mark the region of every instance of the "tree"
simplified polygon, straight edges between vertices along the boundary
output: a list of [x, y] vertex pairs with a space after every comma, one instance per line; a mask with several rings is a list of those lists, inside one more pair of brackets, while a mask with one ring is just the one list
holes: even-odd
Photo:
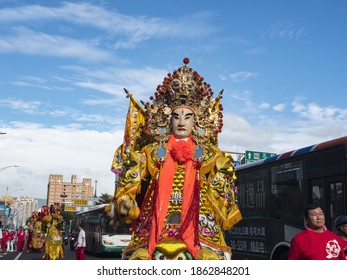
[[106, 204], [110, 203], [112, 196], [106, 193], [102, 193], [101, 195], [95, 203], [95, 205]]

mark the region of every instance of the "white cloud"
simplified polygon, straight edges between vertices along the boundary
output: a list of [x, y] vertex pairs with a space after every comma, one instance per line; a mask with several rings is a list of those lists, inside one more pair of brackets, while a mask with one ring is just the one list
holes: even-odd
[[124, 99], [125, 95], [124, 88], [128, 89], [132, 93], [133, 93], [138, 100], [140, 99], [149, 98], [149, 96], [161, 81], [162, 77], [165, 77], [167, 73], [165, 70], [146, 67], [138, 69], [128, 68], [103, 68], [96, 70], [89, 69], [88, 72], [86, 69], [79, 67], [71, 67], [66, 68], [74, 72], [69, 78], [71, 83], [75, 86], [87, 89], [91, 89], [112, 95]]
[[33, 113], [39, 113], [39, 111], [38, 110], [41, 105], [41, 102], [37, 101], [25, 101], [17, 99], [12, 98], [9, 98], [5, 99], [0, 99], [0, 107], [6, 107], [15, 110], [22, 111], [26, 113], [32, 114]]
[[303, 35], [304, 31], [305, 31], [303, 27], [299, 26], [294, 26], [290, 23], [279, 22], [271, 26], [267, 32], [266, 37], [274, 38], [289, 39], [295, 39]]
[[229, 75], [229, 79], [230, 78], [235, 82], [243, 82], [250, 79], [255, 77], [258, 76], [258, 73], [246, 71], [239, 71], [241, 72], [236, 72]]
[[259, 106], [259, 108], [263, 109], [267, 109], [270, 108], [270, 104], [266, 102], [262, 102]]
[[3, 127], [2, 130], [6, 131], [7, 135], [1, 135], [0, 148], [2, 152], [0, 163], [0, 167], [16, 164], [20, 166], [17, 170], [10, 172], [6, 171], [2, 172], [0, 179], [0, 187], [9, 185], [11, 189], [23, 188], [24, 190], [20, 195], [30, 194], [32, 196], [40, 198], [46, 198], [48, 179], [48, 174], [60, 174], [64, 175], [64, 180], [69, 181], [72, 174], [76, 174], [81, 181], [84, 178], [91, 178], [101, 183], [107, 190], [108, 194], [113, 194], [114, 188], [114, 176], [110, 170], [114, 152], [122, 141], [123, 136], [123, 132], [101, 132], [93, 130], [81, 130], [69, 128], [45, 128], [37, 124], [23, 123], [15, 123], [11, 126]]
[[326, 107], [319, 106], [318, 104], [313, 103], [309, 103], [306, 105], [295, 100], [292, 104], [293, 108], [293, 112], [298, 113], [301, 117], [309, 119], [313, 121], [346, 121], [347, 117], [347, 109], [335, 108], [330, 106]]
[[62, 36], [52, 35], [40, 32], [36, 32], [23, 27], [19, 28], [16, 28], [16, 35], [12, 36], [7, 35], [0, 38], [0, 53], [19, 53], [31, 55], [77, 58], [84, 61], [90, 61], [94, 62], [99, 61], [111, 61], [116, 59], [112, 54], [93, 45], [91, 42], [67, 38]]
[[7, 23], [37, 22], [56, 21], [60, 20], [89, 27], [93, 27], [107, 32], [111, 35], [118, 35], [117, 41], [113, 44], [115, 48], [132, 48], [137, 44], [145, 40], [154, 39], [196, 37], [205, 36], [213, 31], [211, 27], [205, 21], [213, 15], [208, 12], [200, 12], [172, 20], [169, 20], [165, 17], [161, 18], [157, 17], [123, 15], [117, 12], [111, 11], [106, 8], [86, 3], [73, 3], [65, 2], [59, 7], [48, 7], [36, 5], [30, 5], [14, 8], [6, 8], [0, 10], [0, 22]]
[[286, 108], [286, 105], [283, 103], [279, 104], [278, 104], [274, 106], [273, 105], [273, 109], [276, 111], [281, 112]]

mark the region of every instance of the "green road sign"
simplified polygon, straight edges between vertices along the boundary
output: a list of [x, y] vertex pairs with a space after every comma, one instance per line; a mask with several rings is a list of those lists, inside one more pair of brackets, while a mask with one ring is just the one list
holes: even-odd
[[252, 151], [246, 150], [245, 153], [245, 163], [247, 163], [255, 161], [262, 159], [263, 159], [277, 155], [274, 153], [262, 152], [256, 151]]

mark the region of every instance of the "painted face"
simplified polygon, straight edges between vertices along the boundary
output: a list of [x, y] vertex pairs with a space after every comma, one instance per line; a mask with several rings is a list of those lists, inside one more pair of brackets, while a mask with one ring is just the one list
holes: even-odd
[[194, 118], [194, 114], [190, 109], [183, 107], [177, 107], [172, 113], [171, 121], [172, 123], [172, 131], [176, 138], [181, 139], [189, 137], [192, 133]]
[[325, 222], [325, 217], [323, 212], [321, 208], [320, 207], [315, 209], [309, 210], [308, 216], [306, 217], [307, 219], [307, 223], [310, 229], [311, 228], [313, 230], [320, 230], [324, 228]]

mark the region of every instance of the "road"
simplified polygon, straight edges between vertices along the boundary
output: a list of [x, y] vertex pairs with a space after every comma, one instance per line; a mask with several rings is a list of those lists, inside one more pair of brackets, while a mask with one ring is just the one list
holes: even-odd
[[[23, 252], [17, 253], [19, 252], [6, 252], [4, 253], [0, 252], [0, 263], [1, 261], [2, 260], [42, 260], [43, 255], [43, 251], [41, 252], [26, 252], [24, 249]], [[106, 256], [100, 257], [96, 257], [89, 254], [86, 254], [86, 259], [89, 260], [119, 260], [121, 256], [113, 255]], [[75, 260], [75, 251], [72, 251], [68, 245], [64, 245], [64, 252], [65, 256], [64, 258], [60, 258], [57, 260]]]

